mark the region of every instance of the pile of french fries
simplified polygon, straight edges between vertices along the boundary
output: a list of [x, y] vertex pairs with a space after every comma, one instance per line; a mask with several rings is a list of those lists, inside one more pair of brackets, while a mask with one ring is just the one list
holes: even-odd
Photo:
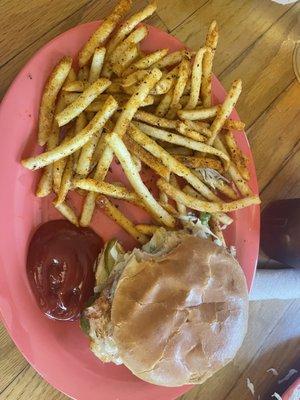
[[[23, 166], [31, 170], [44, 169], [35, 194], [41, 198], [55, 192], [54, 206], [75, 225], [88, 226], [91, 222], [96, 204], [140, 243], [145, 243], [160, 225], [170, 229], [179, 228], [183, 217], [190, 212], [209, 212], [212, 216], [210, 222], [212, 231], [224, 242], [221, 229], [233, 221], [226, 213], [261, 202], [258, 197], [253, 194], [247, 182], [250, 178], [247, 158], [237, 146], [232, 131], [243, 131], [245, 125], [240, 121], [231, 120], [230, 116], [242, 90], [241, 80], [234, 81], [223, 103], [212, 105], [212, 73], [213, 61], [218, 41], [218, 28], [215, 20], [210, 26], [204, 46], [195, 52], [184, 49], [170, 53], [168, 49], [161, 49], [146, 55], [140, 50], [140, 43], [148, 35], [148, 28], [140, 23], [156, 11], [156, 4], [153, 0], [143, 9], [120, 23], [131, 6], [132, 0], [120, 0], [112, 12], [92, 35], [78, 54], [79, 71], [75, 72], [72, 57], [63, 57], [53, 70], [45, 86], [39, 111], [38, 143], [46, 148], [42, 154], [22, 160]], [[151, 225], [134, 225], [113, 203], [109, 198], [127, 201], [147, 210], [155, 222]], [[129, 190], [120, 184], [106, 182], [105, 178], [115, 156], [118, 160], [133, 189]], [[140, 172], [144, 164], [158, 176], [157, 185], [160, 194], [155, 198], [142, 180]], [[79, 218], [67, 199], [68, 194], [72, 189], [85, 196], [83, 208]], [[210, 171], [210, 179], [205, 179], [205, 171]]]

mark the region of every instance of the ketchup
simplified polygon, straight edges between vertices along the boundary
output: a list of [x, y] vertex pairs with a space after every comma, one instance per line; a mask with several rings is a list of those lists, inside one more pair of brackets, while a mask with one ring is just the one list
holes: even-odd
[[79, 228], [65, 220], [54, 220], [41, 225], [34, 234], [30, 242], [27, 259], [27, 274], [32, 291], [40, 308], [48, 318], [62, 320], [74, 320], [78, 318], [88, 299], [93, 295], [93, 291], [95, 280], [93, 267], [96, 259], [103, 246], [103, 241], [94, 231], [88, 228]]

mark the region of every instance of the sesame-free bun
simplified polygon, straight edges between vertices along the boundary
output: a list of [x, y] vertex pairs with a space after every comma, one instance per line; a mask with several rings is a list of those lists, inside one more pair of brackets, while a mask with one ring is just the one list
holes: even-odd
[[139, 378], [157, 385], [172, 386], [203, 382], [234, 358], [243, 341], [247, 329], [248, 309], [248, 296], [245, 278], [240, 265], [226, 250], [207, 239], [186, 235], [170, 252], [155, 259], [148, 258], [135, 262], [128, 263], [117, 285], [112, 305], [113, 336], [124, 364]]

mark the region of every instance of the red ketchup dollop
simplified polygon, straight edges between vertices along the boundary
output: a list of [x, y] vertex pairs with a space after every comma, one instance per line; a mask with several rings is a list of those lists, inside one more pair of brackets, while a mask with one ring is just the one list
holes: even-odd
[[93, 267], [96, 259], [103, 246], [103, 241], [94, 231], [88, 228], [79, 228], [65, 220], [54, 220], [41, 225], [34, 234], [30, 242], [27, 259], [27, 274], [33, 293], [40, 308], [46, 316], [52, 319], [73, 321], [78, 318], [86, 303], [93, 294], [95, 279]]

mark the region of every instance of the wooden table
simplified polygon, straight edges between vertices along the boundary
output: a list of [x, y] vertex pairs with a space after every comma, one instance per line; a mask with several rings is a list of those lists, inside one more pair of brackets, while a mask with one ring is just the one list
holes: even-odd
[[[300, 38], [296, 31], [300, 8], [300, 4], [282, 6], [266, 0], [158, 0], [158, 10], [149, 22], [175, 35], [192, 48], [197, 49], [203, 42], [208, 25], [215, 18], [219, 23], [220, 39], [215, 61], [215, 71], [227, 90], [234, 78], [241, 77], [243, 81], [243, 92], [237, 108], [242, 119], [247, 125], [247, 132], [255, 159], [263, 206], [272, 199], [300, 196], [300, 145], [299, 141], [300, 113], [300, 86], [295, 77], [292, 65], [292, 55], [296, 40]], [[276, 368], [282, 376], [292, 367], [300, 369], [300, 300], [274, 301], [251, 302], [248, 335], [235, 360], [205, 384], [193, 389], [180, 399], [222, 400], [227, 399], [235, 400], [254, 399], [246, 387], [247, 376], [255, 384], [256, 394], [262, 399], [270, 399], [274, 389], [281, 393], [283, 386], [276, 385], [278, 378], [265, 371], [271, 367]], [[0, 61], [0, 88], [2, 96], [21, 67], [41, 46], [60, 33], [78, 24], [102, 18], [114, 5], [116, 1], [104, 0], [31, 0], [22, 2], [15, 0], [2, 0], [0, 10], [1, 32]], [[0, 325], [0, 400], [9, 399], [65, 399], [67, 398], [48, 385], [29, 365], [15, 347], [4, 328]], [[136, 0], [135, 9], [145, 5], [145, 0]]]

